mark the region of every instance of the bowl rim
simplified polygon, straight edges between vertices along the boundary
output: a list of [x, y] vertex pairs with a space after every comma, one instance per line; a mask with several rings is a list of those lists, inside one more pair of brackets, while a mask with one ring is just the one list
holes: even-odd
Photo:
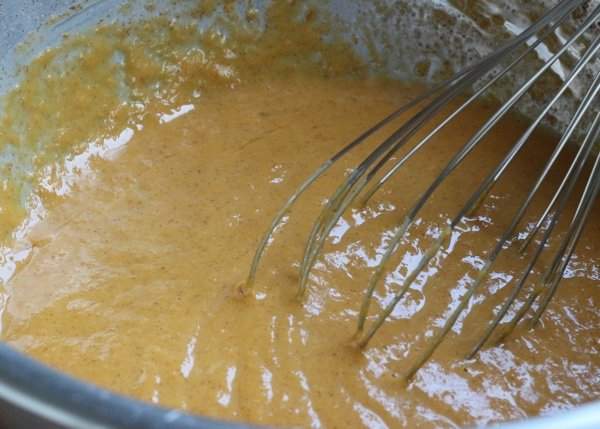
[[[26, 423], [42, 420], [46, 427], [104, 428], [132, 428], [157, 429], [167, 427], [181, 429], [235, 429], [257, 427], [248, 424], [234, 423], [190, 414], [183, 411], [162, 407], [124, 396], [82, 381], [52, 368], [25, 355], [6, 344], [0, 343], [0, 400], [20, 410], [22, 416], [19, 424], [24, 423], [24, 427], [32, 427]], [[4, 419], [0, 412], [0, 422]]]

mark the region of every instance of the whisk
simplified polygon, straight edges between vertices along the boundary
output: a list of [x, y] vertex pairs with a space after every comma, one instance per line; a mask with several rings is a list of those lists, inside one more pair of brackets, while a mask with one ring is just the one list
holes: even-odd
[[[420, 105], [425, 105], [398, 127], [361, 162], [352, 171], [330, 197], [315, 221], [308, 237], [299, 270], [298, 298], [305, 296], [310, 273], [331, 231], [345, 211], [358, 199], [364, 204], [422, 148], [449, 123], [460, 119], [460, 114], [518, 66], [543, 43], [571, 16], [587, 14], [569, 38], [556, 37], [561, 41], [555, 53], [545, 60], [456, 153], [429, 186], [409, 208], [395, 228], [381, 260], [369, 280], [358, 316], [356, 344], [364, 348], [404, 296], [421, 271], [447, 245], [448, 239], [463, 219], [475, 211], [558, 101], [594, 59], [600, 49], [600, 34], [595, 35], [593, 31], [600, 17], [600, 4], [590, 12], [591, 4], [588, 0], [563, 0], [526, 29], [489, 55], [403, 106], [360, 135], [319, 167], [292, 195], [276, 215], [258, 246], [244, 288], [252, 288], [261, 258], [274, 231], [301, 195], [336, 162], [402, 114]], [[568, 203], [572, 198], [577, 202], [565, 233], [538, 286], [534, 288], [510, 322], [504, 336], [508, 335], [529, 310], [533, 308], [532, 327], [538, 322], [553, 297], [576, 246], [600, 189], [600, 152], [595, 156], [594, 148], [600, 136], [600, 114], [597, 97], [600, 87], [600, 72], [592, 79], [543, 168], [477, 274], [443, 326], [433, 337], [405, 376], [410, 379], [430, 357], [452, 328], [498, 257], [508, 246], [535, 195], [569, 141], [579, 135], [583, 136], [579, 147], [552, 198], [522, 244], [520, 251], [524, 253], [535, 237], [539, 236], [537, 247], [530, 253], [526, 268], [468, 356], [472, 357], [483, 347], [516, 300], [537, 263]], [[371, 325], [367, 327], [367, 316], [374, 291], [387, 269], [387, 265], [422, 208], [436, 190], [478, 145], [490, 131], [531, 89], [534, 84], [559, 61], [562, 55], [585, 39], [584, 50], [560, 86], [505, 156], [481, 182], [455, 216], [444, 228], [434, 243], [423, 255], [417, 265], [405, 278], [392, 300], [378, 315]], [[456, 98], [469, 92], [473, 95], [436, 123], [437, 114]], [[393, 155], [412, 141], [412, 137], [427, 126], [434, 128], [420, 139], [397, 161]], [[574, 192], [580, 176], [589, 170], [582, 193]], [[590, 158], [594, 158], [591, 170], [586, 169]], [[532, 306], [539, 296], [542, 300], [537, 307]]]

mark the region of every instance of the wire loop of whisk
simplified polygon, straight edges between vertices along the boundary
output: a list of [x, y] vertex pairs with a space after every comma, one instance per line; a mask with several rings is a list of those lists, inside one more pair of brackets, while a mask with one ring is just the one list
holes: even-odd
[[[597, 58], [600, 50], [600, 34], [582, 41], [600, 20], [600, 5], [593, 9], [568, 37], [557, 37], [561, 44], [551, 56], [538, 58], [542, 63], [485, 122], [451, 158], [434, 180], [399, 219], [381, 257], [366, 286], [357, 319], [355, 343], [364, 348], [385, 322], [431, 260], [446, 248], [453, 233], [465, 218], [475, 212], [559, 101]], [[326, 202], [313, 224], [307, 239], [299, 269], [298, 298], [302, 299], [306, 293], [311, 273], [332, 230], [349, 207], [357, 201], [364, 206], [418, 152], [451, 123], [458, 121], [465, 110], [486, 94], [500, 81], [517, 72], [528, 56], [536, 55], [541, 45], [547, 46], [562, 24], [580, 7], [589, 5], [588, 0], [563, 0], [523, 31], [487, 56], [393, 112], [359, 136], [325, 162], [299, 186], [276, 215], [257, 247], [243, 291], [248, 291], [253, 287], [260, 262], [277, 228], [302, 195], [339, 160], [358, 147], [365, 144], [386, 127], [391, 126], [401, 115], [416, 111], [379, 144], [347, 176]], [[499, 255], [510, 245], [534, 198], [564, 150], [580, 130], [584, 130], [580, 145], [552, 198], [525, 237], [519, 249], [523, 254], [541, 232], [541, 236], [527, 261], [526, 267], [468, 355], [471, 359], [486, 344], [525, 289], [526, 282], [536, 267], [560, 219], [565, 216], [567, 203], [577, 197], [577, 204], [564, 235], [539, 285], [535, 285], [501, 334], [500, 339], [505, 338], [532, 308], [531, 326], [536, 324], [553, 298], [578, 242], [600, 189], [600, 150], [587, 177], [583, 191], [576, 196], [576, 186], [600, 142], [600, 115], [598, 97], [600, 90], [600, 72], [586, 89], [550, 156], [521, 203], [456, 306], [408, 370], [406, 377], [411, 378], [433, 354], [452, 329], [478, 289], [486, 280]], [[431, 246], [424, 252], [415, 268], [406, 275], [391, 301], [374, 316], [369, 315], [374, 293], [388, 271], [388, 267], [422, 209], [436, 191], [515, 106], [528, 94], [543, 75], [550, 72], [561, 63], [561, 57], [584, 43], [585, 48], [560, 85], [500, 162], [487, 174], [456, 215], [449, 220]], [[465, 101], [449, 113], [440, 115], [455, 100], [466, 97]], [[414, 144], [397, 161], [395, 155], [410, 144]], [[425, 135], [414, 143], [413, 139], [419, 132], [429, 129]], [[542, 300], [536, 308], [535, 303], [540, 296]]]

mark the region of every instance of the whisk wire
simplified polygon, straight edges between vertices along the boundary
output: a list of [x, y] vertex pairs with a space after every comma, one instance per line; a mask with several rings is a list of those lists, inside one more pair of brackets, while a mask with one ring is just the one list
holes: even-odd
[[[558, 220], [558, 216], [555, 216], [546, 230], [540, 242], [520, 278], [496, 315], [467, 357], [469, 359], [473, 358], [476, 354], [487, 341], [514, 302], [521, 291], [545, 247], [548, 240]], [[572, 168], [565, 175], [566, 190], [562, 196], [559, 206], [558, 213], [562, 212], [563, 208], [566, 203], [579, 176], [590, 154], [594, 144], [600, 134], [600, 113], [598, 113], [594, 119], [584, 140], [578, 151], [572, 164]], [[565, 188], [561, 186], [561, 192]]]
[[578, 207], [562, 245], [554, 260], [561, 262], [556, 264], [555, 273], [544, 286], [548, 288], [548, 291], [544, 297], [542, 302], [532, 318], [531, 326], [535, 326], [544, 312], [555, 293], [564, 272], [571, 258], [591, 210], [600, 189], [600, 155], [598, 155], [593, 169]]
[[[541, 285], [536, 285], [531, 292], [525, 302], [517, 312], [517, 313], [509, 323], [507, 328], [497, 341], [501, 341], [506, 337], [512, 333], [518, 324], [533, 305], [539, 296], [543, 293], [544, 289], [548, 289], [548, 281], [543, 281]], [[564, 202], [559, 203], [559, 207], [555, 215], [551, 219], [550, 227], [546, 231], [538, 248], [536, 254], [541, 253], [550, 235], [551, 231], [564, 209], [566, 200], [570, 192], [566, 193]], [[597, 143], [600, 136], [600, 131], [597, 129], [594, 141]], [[588, 189], [593, 180], [593, 172], [588, 179]], [[579, 202], [587, 201], [585, 190]], [[595, 164], [597, 166], [600, 161], [600, 152], [597, 156]], [[592, 203], [597, 196], [597, 193], [590, 199]], [[581, 225], [585, 224], [585, 218], [581, 218]], [[561, 277], [556, 278], [551, 281], [559, 281]], [[572, 255], [568, 255], [567, 263], [571, 256]], [[574, 215], [573, 219], [577, 219], [577, 215]], [[537, 321], [531, 323], [532, 327]], [[596, 177], [597, 182], [600, 177]], [[557, 255], [561, 255], [560, 251]]]
[[365, 206], [372, 196], [399, 171], [402, 166], [420, 149], [426, 144], [454, 119], [474, 102], [480, 98], [492, 86], [520, 63], [532, 52], [566, 19], [568, 15], [564, 15], [546, 29], [542, 35], [508, 65], [486, 83], [464, 102], [460, 107], [455, 110], [413, 147], [407, 154], [394, 164], [392, 168], [374, 185], [367, 191], [362, 201]]
[[[491, 267], [501, 252], [519, 224], [527, 210], [535, 195], [570, 138], [576, 127], [580, 122], [584, 114], [588, 109], [591, 103], [595, 98], [600, 88], [600, 74], [591, 86], [583, 101], [580, 104], [576, 112], [539, 176], [513, 218], [509, 226], [505, 231], [496, 245], [487, 258], [482, 271], [484, 275], [479, 275], [472, 287], [477, 289], [485, 278]], [[600, 47], [599, 43], [595, 49], [590, 48], [587, 54], [583, 56], [578, 65], [573, 71], [570, 76], [551, 102], [546, 107], [529, 128], [520, 140], [524, 143], [548, 112], [550, 108], [557, 100], [583, 67], [588, 62], [592, 54]], [[485, 334], [483, 340], [475, 347], [476, 352], [491, 333], [491, 331]], [[576, 163], [575, 161], [570, 169], [565, 177], [568, 177]], [[581, 146], [580, 153], [584, 146]], [[518, 142], [515, 148], [519, 146]]]
[[[344, 191], [336, 191], [336, 195], [340, 195], [341, 202], [332, 203], [339, 209], [333, 211], [329, 210], [326, 216], [320, 216], [319, 219], [332, 218], [325, 223], [325, 227], [320, 226], [314, 227], [308, 241], [300, 271], [299, 295], [303, 295], [308, 277], [327, 236], [345, 210], [382, 165], [378, 164], [370, 173], [367, 180], [362, 182], [361, 188], [355, 192], [345, 192], [346, 187], [350, 188], [354, 186], [362, 175], [366, 174], [370, 165], [381, 157], [388, 158], [387, 151], [395, 152], [407, 142], [409, 137], [415, 133], [416, 129], [410, 130], [415, 125], [412, 120], [424, 118], [428, 121], [441, 107], [436, 105], [439, 100], [445, 98], [443, 93], [428, 106], [418, 113], [394, 134], [394, 140], [390, 137], [369, 155], [354, 171], [341, 186]], [[558, 5], [514, 39], [479, 63], [478, 68], [472, 68], [454, 84], [462, 89], [469, 86], [495, 67], [497, 63], [523, 42], [534, 36], [537, 32], [561, 17], [579, 5], [580, 1], [566, 1]], [[400, 137], [405, 129], [410, 131], [404, 138]], [[425, 121], [415, 121], [418, 127], [422, 126]], [[452, 93], [452, 85], [445, 94]], [[348, 195], [353, 198], [343, 199]], [[456, 96], [454, 94], [446, 103]]]
[[[527, 91], [547, 69], [551, 67], [569, 47], [576, 40], [589, 28], [593, 21], [588, 19], [579, 31], [575, 34], [506, 102], [494, 114], [457, 153], [423, 194], [407, 215], [400, 234], [395, 234], [375, 272], [367, 289], [367, 294], [364, 299], [370, 301], [375, 287], [373, 283], [379, 281], [383, 269], [410, 225], [417, 214], [437, 188], [446, 178], [482, 140], [487, 134]], [[524, 145], [541, 120], [587, 62], [582, 60], [571, 76], [547, 106], [543, 113], [513, 147], [507, 156], [486, 179], [451, 223], [449, 235], [460, 222], [465, 214], [470, 212], [473, 208], [490, 189]], [[443, 241], [438, 240], [422, 257], [416, 268], [409, 274], [392, 302], [397, 303], [407, 291], [410, 285], [427, 264], [443, 247]], [[451, 327], [442, 328], [441, 337], [433, 339], [433, 344], [439, 344]], [[358, 343], [364, 347], [375, 332], [369, 331], [368, 336]], [[359, 331], [364, 324], [364, 312], [359, 313]], [[595, 52], [600, 45], [597, 39], [589, 52]], [[392, 311], [386, 307], [381, 314], [387, 317]], [[461, 311], [467, 306], [461, 302], [456, 311]], [[383, 323], [377, 318], [376, 327], [378, 328]], [[458, 316], [449, 318], [449, 322], [456, 320]], [[368, 309], [368, 303], [361, 306]], [[472, 291], [467, 296], [472, 296]]]
[[[300, 264], [297, 296], [300, 300], [306, 293], [310, 275], [332, 230], [347, 210], [359, 197], [363, 206], [416, 154], [495, 85], [518, 67], [527, 56], [538, 51], [577, 8], [589, 0], [562, 0], [518, 35], [504, 43], [495, 51], [391, 113], [359, 136], [326, 161], [301, 184], [277, 213], [258, 245], [243, 291], [252, 287], [262, 257], [275, 232], [302, 194], [340, 159], [413, 108], [419, 109], [400, 124], [360, 162], [351, 171], [329, 197], [311, 227]], [[594, 37], [559, 88], [524, 132], [496, 166], [490, 171], [454, 217], [449, 220], [412, 270], [405, 277], [390, 301], [373, 318], [373, 322], [366, 328], [370, 305], [378, 285], [387, 271], [389, 262], [398, 250], [418, 215], [441, 185], [486, 138], [490, 133], [548, 71], [556, 66], [566, 51], [576, 52], [575, 44], [600, 18], [599, 4], [566, 40], [560, 34], [558, 50], [547, 58], [542, 58], [542, 64], [477, 130], [451, 158], [429, 185], [399, 218], [392, 230], [392, 236], [385, 244], [383, 254], [370, 277], [360, 307], [355, 338], [358, 346], [364, 347], [388, 318], [427, 265], [444, 249], [464, 218], [474, 213], [528, 142], [535, 131], [571, 85], [600, 51], [600, 35]], [[589, 111], [595, 108], [600, 87], [600, 74], [597, 74], [575, 111], [548, 160], [471, 283], [449, 316], [408, 371], [407, 378], [411, 378], [432, 355], [456, 323], [477, 290], [483, 283], [499, 255], [507, 246], [549, 173]], [[596, 143], [600, 137], [600, 113], [596, 110], [583, 141], [569, 168], [544, 211], [526, 237], [520, 250], [524, 252], [543, 225], [548, 224], [524, 271], [469, 355], [474, 356], [488, 340], [508, 311], [515, 303], [563, 213]], [[502, 334], [502, 338], [509, 334], [533, 305], [539, 296], [543, 297], [532, 318], [534, 324], [541, 317], [556, 290], [580, 237], [594, 201], [600, 191], [600, 153], [596, 160], [559, 248], [540, 285], [535, 285]], [[441, 114], [450, 104], [472, 90], [472, 94], [448, 113]], [[395, 155], [409, 144], [421, 131], [424, 136], [417, 139], [398, 160]]]
[[[483, 268], [478, 274], [474, 282], [470, 285], [457, 306], [438, 333], [431, 341], [429, 345], [408, 372], [407, 378], [411, 378], [422, 365], [429, 359], [445, 338], [467, 306], [471, 298], [486, 277], [497, 255], [520, 221], [537, 190], [546, 176], [554, 160], [551, 159], [546, 168], [514, 218], [512, 224], [497, 245], [490, 258], [486, 262]], [[508, 166], [526, 143], [531, 135], [542, 119], [566, 89], [571, 82], [583, 68], [591, 57], [600, 47], [600, 36], [588, 51], [589, 55], [583, 57], [561, 88], [523, 135], [511, 149], [507, 155], [482, 184], [478, 190], [473, 194], [469, 201], [453, 221], [450, 228], [453, 229], [471, 209], [473, 204], [479, 200], [481, 195], [485, 195], [504, 172]], [[539, 71], [543, 71], [554, 63], [573, 41], [577, 39], [592, 22], [591, 20], [564, 45]], [[539, 72], [522, 88], [526, 88], [531, 80], [539, 77]]]
[[[404, 163], [438, 133], [441, 129], [447, 125], [496, 82], [504, 76], [543, 41], [545, 37], [549, 34], [565, 19], [567, 14], [559, 19], [556, 23], [546, 30], [545, 34], [541, 37], [507, 66], [497, 75], [487, 83], [442, 122], [423, 139], [419, 142], [380, 179], [366, 194], [362, 204], [366, 204], [373, 194], [395, 174]], [[405, 216], [403, 223], [395, 232], [392, 239], [392, 243], [396, 243], [396, 246], [388, 246], [383, 256], [382, 261], [378, 266], [369, 283], [361, 308], [358, 319], [357, 334], [362, 332], [373, 292], [385, 269], [386, 263], [394, 252], [395, 253], [401, 239], [405, 234], [412, 221], [409, 216]], [[398, 302], [403, 296], [412, 282], [405, 282], [405, 284], [393, 301]], [[366, 345], [374, 331], [358, 344]], [[376, 326], [381, 325], [378, 321]]]
[[444, 106], [468, 87], [469, 81], [464, 79], [462, 82], [451, 87], [440, 95], [421, 111], [406, 122], [402, 127], [397, 130], [369, 155], [350, 175], [335, 192], [329, 203], [325, 207], [315, 223], [308, 239], [301, 268], [300, 282], [298, 295], [303, 296], [309, 274], [321, 249], [325, 243], [326, 238], [341, 216], [373, 176], [362, 177], [367, 173], [369, 166], [389, 150], [395, 151], [401, 148], [418, 130], [423, 124], [436, 114]]
[[267, 230], [260, 241], [252, 261], [248, 276], [243, 287], [248, 290], [252, 288], [261, 259], [266, 249], [268, 243], [277, 227], [281, 224], [286, 214], [290, 212], [293, 206], [299, 198], [305, 191], [334, 165], [337, 161], [362, 144], [371, 136], [390, 123], [399, 116], [437, 93], [443, 88], [462, 76], [467, 70], [458, 73], [450, 79], [435, 86], [431, 89], [413, 99], [393, 112], [376, 124], [364, 132], [351, 142], [345, 146], [334, 155], [322, 164], [303, 182], [300, 185], [276, 214]]

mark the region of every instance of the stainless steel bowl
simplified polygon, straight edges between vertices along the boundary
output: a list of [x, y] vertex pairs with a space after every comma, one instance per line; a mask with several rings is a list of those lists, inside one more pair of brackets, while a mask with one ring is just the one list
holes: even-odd
[[[515, 1], [510, 0], [492, 1], [488, 0], [462, 1], [382, 0], [382, 4], [394, 6], [399, 11], [411, 11], [416, 13], [399, 12], [390, 19], [362, 13], [374, 7], [371, 0], [331, 0], [315, 4], [326, 8], [341, 22], [352, 23], [364, 18], [361, 23], [365, 28], [376, 26], [383, 37], [373, 42], [381, 60], [375, 66], [397, 77], [435, 80], [490, 51], [499, 37], [506, 37], [526, 24], [530, 15], [557, 2], [549, 0]], [[16, 351], [7, 345], [0, 344], [0, 427], [149, 428], [226, 428], [243, 426], [190, 415], [179, 411], [162, 408], [121, 396], [80, 381], [52, 369]], [[138, 6], [144, 1], [110, 0], [0, 0], [0, 95], [19, 82], [19, 69], [47, 47], [59, 44], [63, 32], [81, 32], [103, 20], [120, 20], [119, 5], [129, 3], [130, 17], [143, 16], [145, 9]], [[600, 402], [582, 406], [556, 415], [497, 426], [507, 429], [591, 429], [600, 427]], [[432, 24], [432, 9], [441, 10], [453, 19], [454, 28]], [[430, 41], [426, 50], [407, 49], [416, 43], [416, 27], [419, 37]], [[357, 45], [358, 54], [368, 57], [373, 54], [366, 46]], [[385, 37], [396, 41], [394, 53], [384, 43]], [[443, 43], [436, 42], [448, 31], [454, 34]], [[427, 64], [419, 73], [415, 74], [415, 64]], [[490, 20], [492, 16], [499, 14], [501, 19]], [[4, 149], [0, 146], [0, 164]], [[164, 8], [172, 4], [164, 1]], [[405, 35], [398, 32], [402, 27]]]

